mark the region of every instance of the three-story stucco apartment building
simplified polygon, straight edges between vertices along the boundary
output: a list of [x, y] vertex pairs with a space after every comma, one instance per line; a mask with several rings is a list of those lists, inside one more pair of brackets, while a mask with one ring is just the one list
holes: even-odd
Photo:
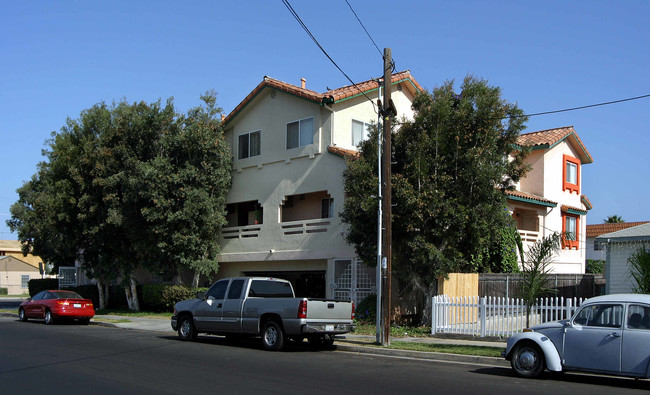
[[[224, 120], [225, 132], [233, 151], [233, 175], [232, 188], [227, 197], [227, 226], [223, 228], [219, 242], [221, 247], [219, 277], [246, 275], [278, 276], [293, 281], [298, 294], [314, 297], [351, 299], [358, 302], [374, 291], [375, 278], [374, 269], [363, 265], [355, 255], [354, 247], [344, 241], [346, 229], [338, 214], [343, 208], [344, 192], [342, 175], [346, 165], [344, 156], [356, 154], [357, 144], [367, 137], [367, 127], [378, 119], [375, 106], [369, 99], [377, 100], [379, 83], [373, 80], [320, 93], [307, 89], [303, 78], [300, 87], [265, 76], [263, 80]], [[411, 104], [415, 94], [422, 88], [409, 71], [393, 74], [391, 83], [392, 99], [400, 117], [413, 118]]]

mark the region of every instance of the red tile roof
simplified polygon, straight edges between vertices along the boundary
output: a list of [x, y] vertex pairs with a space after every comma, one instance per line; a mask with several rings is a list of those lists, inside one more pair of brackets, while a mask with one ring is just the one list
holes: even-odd
[[360, 157], [360, 153], [357, 151], [342, 148], [335, 146], [328, 146], [328, 152], [344, 158], [358, 159]]
[[[320, 104], [336, 102], [347, 99], [372, 90], [378, 88], [378, 82], [374, 80], [370, 80], [359, 83], [355, 85], [350, 85], [320, 93], [265, 76], [262, 82], [255, 87], [235, 108], [230, 114], [223, 119], [223, 123], [227, 124], [261, 92], [266, 87], [268, 87], [294, 95]], [[406, 70], [398, 73], [392, 74], [392, 84], [395, 84], [408, 81], [407, 88], [413, 93], [424, 90], [418, 82], [411, 76], [410, 71]], [[383, 77], [378, 80], [383, 82]]]
[[650, 221], [642, 221], [638, 222], [611, 223], [590, 225], [586, 225], [586, 231], [587, 237], [596, 237], [601, 235], [633, 227], [644, 224], [649, 223]]
[[514, 190], [512, 191], [508, 190], [504, 192], [506, 193], [506, 195], [527, 199], [540, 202], [541, 203], [556, 205], [557, 205], [557, 202], [552, 201], [542, 197], [532, 194], [520, 191]]
[[592, 163], [593, 159], [572, 126], [567, 126], [563, 127], [551, 129], [522, 134], [518, 137], [517, 144], [520, 146], [531, 147], [534, 149], [542, 149], [551, 148], [565, 139], [569, 139], [574, 145], [580, 157], [582, 164]]

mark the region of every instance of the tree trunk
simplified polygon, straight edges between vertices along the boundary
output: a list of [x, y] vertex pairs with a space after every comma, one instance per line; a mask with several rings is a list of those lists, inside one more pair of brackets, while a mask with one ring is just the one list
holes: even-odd
[[198, 288], [199, 284], [200, 276], [199, 270], [195, 271], [193, 278], [192, 285], [193, 288]]
[[132, 276], [129, 276], [128, 282], [125, 287], [125, 292], [128, 306], [129, 310], [138, 312], [140, 311], [138, 299], [137, 294], [137, 290], [135, 281]]
[[103, 309], [102, 310], [106, 308], [106, 299], [104, 293], [104, 284], [102, 280], [101, 279], [97, 279], [96, 278], [99, 297], [99, 309]]

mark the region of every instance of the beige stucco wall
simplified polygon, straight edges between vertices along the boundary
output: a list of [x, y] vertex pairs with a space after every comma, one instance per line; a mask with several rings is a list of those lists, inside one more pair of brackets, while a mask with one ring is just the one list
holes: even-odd
[[21, 295], [28, 292], [28, 287], [22, 287], [22, 276], [25, 275], [29, 276], [29, 279], [41, 278], [38, 269], [22, 261], [17, 260], [12, 257], [6, 257], [0, 260], [0, 288], [8, 288], [8, 295]]

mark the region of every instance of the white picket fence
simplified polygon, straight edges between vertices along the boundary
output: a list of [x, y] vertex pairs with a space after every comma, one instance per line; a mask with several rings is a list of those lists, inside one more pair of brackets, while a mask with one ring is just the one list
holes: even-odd
[[[491, 336], [508, 337], [523, 330], [526, 326], [526, 308], [522, 299], [511, 299], [499, 297], [465, 297], [451, 298], [445, 295], [440, 295], [432, 298], [432, 334], [443, 333], [461, 334], [484, 337]], [[540, 298], [531, 311], [530, 318], [530, 326], [546, 322], [570, 318], [584, 299], [556, 297], [554, 298]]]

